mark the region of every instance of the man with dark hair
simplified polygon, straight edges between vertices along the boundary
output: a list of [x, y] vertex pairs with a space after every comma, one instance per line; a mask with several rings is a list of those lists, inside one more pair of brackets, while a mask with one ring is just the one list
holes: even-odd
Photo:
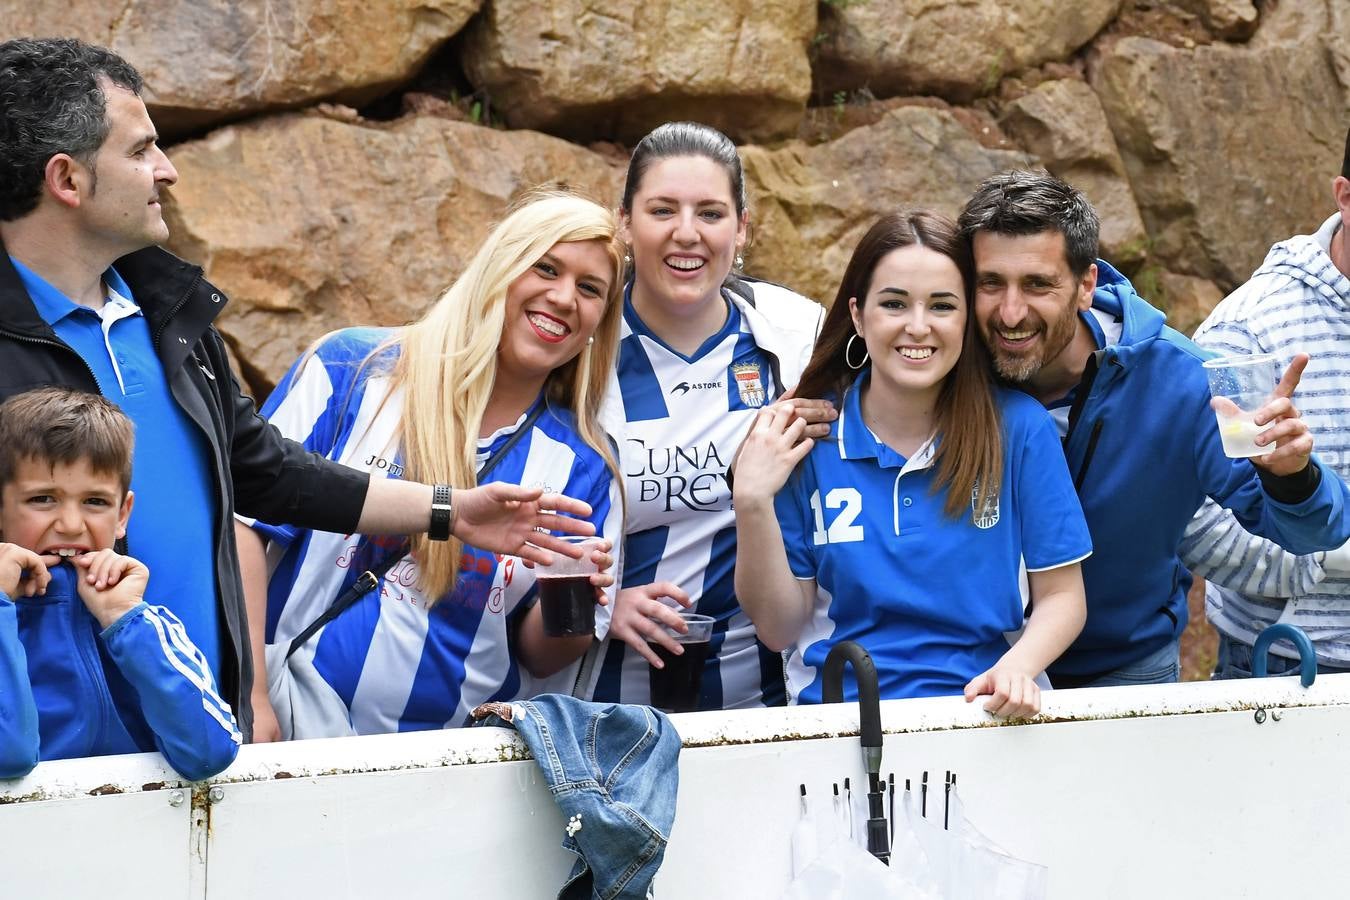
[[41, 198], [46, 162], [59, 153], [67, 153], [91, 169], [91, 181], [97, 182], [95, 159], [108, 135], [111, 123], [107, 113], [107, 98], [100, 81], [139, 96], [144, 85], [138, 72], [121, 58], [107, 50], [73, 41], [12, 41], [4, 46], [5, 85], [16, 97], [5, 105], [5, 117], [0, 123], [0, 144], [7, 151], [0, 159], [0, 221], [11, 221], [35, 210]]
[[[1343, 478], [1350, 478], [1350, 245], [1345, 232], [1350, 219], [1350, 132], [1341, 174], [1330, 181], [1336, 210], [1313, 235], [1298, 235], [1274, 245], [1251, 279], [1222, 301], [1196, 331], [1195, 340], [1204, 347], [1226, 354], [1311, 352], [1313, 359], [1301, 382], [1303, 415], [1318, 434], [1319, 456]], [[1188, 529], [1182, 557], [1196, 574], [1206, 578], [1206, 611], [1220, 638], [1216, 678], [1247, 677], [1252, 673], [1252, 645], [1260, 631], [1279, 620], [1301, 627], [1313, 641], [1320, 671], [1350, 671], [1350, 543], [1328, 552], [1297, 557], [1245, 531], [1230, 512], [1207, 502]], [[1292, 672], [1298, 669], [1297, 653], [1285, 642], [1276, 642], [1267, 666], [1270, 673]]]
[[1093, 540], [1094, 552], [1082, 565], [1089, 613], [1083, 633], [1049, 671], [1053, 685], [1067, 687], [1176, 681], [1179, 677], [1179, 639], [1186, 621], [1186, 595], [1191, 579], [1177, 555], [1184, 528], [1207, 496], [1235, 512], [1245, 526], [1303, 554], [1336, 546], [1350, 537], [1350, 491], [1312, 455], [1312, 436], [1289, 400], [1308, 357], [1296, 357], [1272, 399], [1256, 416], [1260, 424], [1273, 423], [1257, 441], [1272, 451], [1251, 461], [1225, 457], [1201, 361], [1208, 355], [1163, 323], [1164, 315], [1139, 297], [1124, 277], [1097, 256], [1098, 218], [1082, 192], [1046, 174], [1008, 171], [980, 184], [960, 216], [962, 230], [972, 241], [976, 266], [974, 314], [1000, 377], [1042, 401], [1056, 421]]
[[224, 342], [211, 324], [226, 303], [221, 292], [203, 279], [201, 270], [157, 247], [168, 236], [159, 201], [179, 176], [163, 151], [141, 97], [141, 79], [132, 66], [110, 51], [68, 39], [20, 39], [0, 43], [0, 388], [0, 400], [38, 385], [63, 384], [106, 395], [136, 424], [135, 477], [137, 515], [128, 532], [129, 547], [156, 575], [155, 591], [180, 616], [249, 734], [252, 671], [233, 525], [234, 510], [268, 521], [341, 532], [402, 533], [426, 530], [437, 540], [455, 534], [476, 547], [544, 560], [563, 543], [535, 529], [591, 532], [591, 525], [549, 511], [589, 515], [587, 504], [537, 490], [498, 483], [463, 491], [369, 476], [305, 452], [261, 419], [230, 373]]

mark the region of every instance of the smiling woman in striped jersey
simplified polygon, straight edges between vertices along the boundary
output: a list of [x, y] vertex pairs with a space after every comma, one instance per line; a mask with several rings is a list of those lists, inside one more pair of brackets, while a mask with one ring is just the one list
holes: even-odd
[[[262, 409], [273, 424], [317, 453], [385, 477], [474, 486], [480, 479], [539, 487], [587, 502], [596, 531], [612, 540], [621, 527], [622, 507], [613, 455], [596, 419], [615, 354], [620, 317], [616, 221], [604, 207], [566, 192], [541, 192], [527, 197], [496, 227], [462, 274], [418, 322], [401, 329], [347, 328], [325, 337], [296, 363]], [[571, 666], [591, 646], [592, 636], [546, 637], [532, 571], [518, 561], [453, 541], [438, 543], [419, 537], [411, 542], [253, 524], [238, 530], [256, 659], [267, 665], [255, 680], [255, 739], [316, 737], [456, 727], [480, 702], [514, 699], [554, 685], [541, 681]], [[379, 572], [386, 561], [393, 564], [349, 608], [291, 647], [366, 571]], [[261, 561], [260, 538], [269, 541], [270, 582]], [[612, 586], [612, 575], [591, 576], [596, 587]]]
[[[714, 618], [711, 654], [702, 672], [699, 709], [781, 705], [785, 700], [782, 658], [758, 642], [731, 583], [736, 554], [735, 527], [727, 471], [756, 411], [772, 403], [796, 381], [808, 357], [824, 310], [788, 289], [738, 273], [749, 220], [740, 158], [730, 139], [714, 129], [694, 123], [668, 123], [648, 134], [634, 149], [621, 202], [621, 236], [629, 249], [631, 263], [623, 303], [622, 339], [617, 370], [606, 399], [604, 425], [616, 438], [626, 483], [627, 513], [624, 574], [607, 642], [596, 649], [590, 682], [595, 700], [648, 703], [650, 664], [661, 665], [648, 639], [680, 653], [659, 623], [680, 627], [676, 608], [683, 604]], [[828, 403], [798, 403], [797, 410], [816, 424], [834, 415]]]

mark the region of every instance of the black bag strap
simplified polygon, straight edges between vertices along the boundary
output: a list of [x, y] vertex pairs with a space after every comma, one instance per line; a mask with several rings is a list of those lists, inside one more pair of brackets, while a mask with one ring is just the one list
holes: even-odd
[[492, 453], [479, 468], [476, 474], [476, 481], [481, 485], [484, 479], [502, 460], [524, 435], [529, 432], [545, 410], [546, 402], [541, 400], [529, 413], [525, 420], [498, 450]]
[[[285, 657], [286, 661], [320, 629], [335, 619], [362, 597], [378, 587], [380, 580], [408, 551], [408, 545], [405, 541], [376, 565], [361, 574], [325, 611], [298, 634], [290, 643]], [[536, 404], [524, 421], [500, 448], [489, 455], [477, 472], [477, 479], [479, 483], [494, 469], [523, 436], [530, 431], [544, 411], [546, 403], [542, 401]]]
[[406, 554], [406, 541], [400, 548], [390, 553], [376, 566], [364, 572], [318, 617], [314, 620], [293, 639], [288, 648], [286, 655], [287, 660], [321, 628], [336, 618], [357, 600], [377, 587], [381, 578]]

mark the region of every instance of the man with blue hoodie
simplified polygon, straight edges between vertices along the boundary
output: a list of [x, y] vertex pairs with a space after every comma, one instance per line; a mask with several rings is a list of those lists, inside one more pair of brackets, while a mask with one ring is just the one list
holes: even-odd
[[1043, 402], [1061, 429], [1067, 459], [1092, 537], [1094, 554], [1082, 563], [1089, 611], [1083, 633], [1048, 672], [1055, 687], [1173, 682], [1180, 677], [1179, 647], [1191, 577], [1177, 554], [1185, 528], [1206, 497], [1231, 510], [1244, 527], [1298, 554], [1335, 548], [1350, 538], [1350, 490], [1312, 454], [1313, 438], [1289, 399], [1309, 358], [1296, 356], [1272, 400], [1257, 415], [1258, 424], [1271, 424], [1258, 440], [1272, 452], [1249, 461], [1224, 456], [1201, 361], [1210, 355], [1164, 324], [1164, 314], [1138, 296], [1126, 278], [1097, 256], [1099, 221], [1087, 198], [1071, 186], [1043, 173], [1007, 172], [983, 181], [962, 211], [959, 225], [972, 242], [976, 264], [975, 316], [999, 376]]
[[[1350, 242], [1344, 225], [1350, 222], [1350, 137], [1348, 133], [1342, 168], [1330, 184], [1337, 209], [1313, 235], [1298, 235], [1274, 245], [1251, 279], [1220, 303], [1195, 333], [1197, 343], [1223, 354], [1311, 352], [1313, 360], [1302, 379], [1300, 408], [1309, 423], [1318, 432], [1319, 456], [1345, 479], [1350, 477]], [[1208, 501], [1188, 528], [1181, 555], [1193, 572], [1206, 578], [1206, 613], [1220, 635], [1216, 678], [1248, 677], [1252, 671], [1252, 644], [1263, 629], [1278, 621], [1296, 624], [1312, 639], [1320, 672], [1350, 671], [1350, 543], [1330, 552], [1296, 556], [1243, 530], [1231, 513]], [[1267, 662], [1271, 674], [1297, 671], [1297, 655], [1291, 646], [1277, 641]]]

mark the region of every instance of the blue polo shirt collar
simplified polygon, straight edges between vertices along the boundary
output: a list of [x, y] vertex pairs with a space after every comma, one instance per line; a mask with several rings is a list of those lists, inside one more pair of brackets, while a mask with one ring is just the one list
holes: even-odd
[[[87, 308], [76, 303], [23, 263], [11, 256], [10, 260], [42, 320], [53, 327], [61, 320], [78, 310]], [[109, 292], [108, 301], [114, 305], [113, 316], [101, 315], [100, 318], [121, 318], [129, 314], [138, 314], [140, 310], [131, 299], [132, 292], [115, 269], [110, 267], [104, 274], [103, 281]], [[131, 312], [125, 311], [124, 306], [131, 306]]]
[[866, 424], [861, 409], [861, 391], [870, 376], [870, 367], [861, 372], [846, 392], [842, 409], [834, 427], [840, 458], [851, 460], [874, 458], [881, 468], [897, 468], [901, 470], [899, 475], [928, 468], [932, 465], [936, 448], [936, 440], [934, 435], [910, 458], [906, 458], [878, 439]]
[[122, 394], [126, 394], [127, 386], [119, 360], [119, 353], [114, 350], [111, 332], [112, 324], [129, 317], [143, 314], [131, 298], [131, 290], [111, 266], [104, 274], [103, 280], [107, 293], [103, 307], [96, 311], [77, 304], [28, 267], [11, 257], [12, 262], [40, 317], [55, 330], [60, 322], [80, 310], [85, 310], [99, 319], [107, 358]]

